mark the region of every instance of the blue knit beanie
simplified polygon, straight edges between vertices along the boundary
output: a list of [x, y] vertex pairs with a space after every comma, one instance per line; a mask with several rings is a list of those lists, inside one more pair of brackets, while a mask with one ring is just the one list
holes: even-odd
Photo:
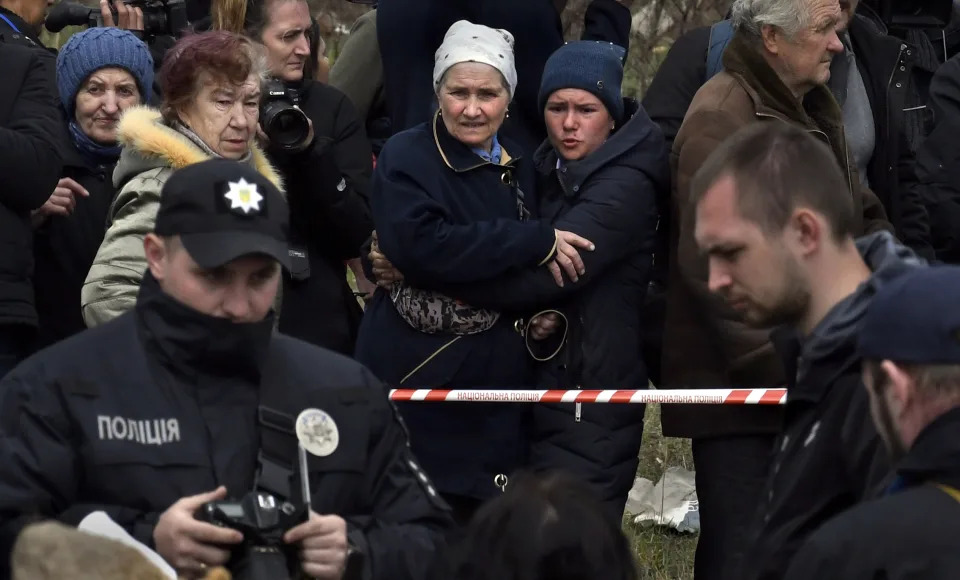
[[138, 85], [142, 100], [145, 104], [149, 100], [152, 89], [154, 72], [154, 63], [147, 46], [131, 32], [111, 27], [94, 27], [73, 35], [58, 53], [56, 70], [59, 95], [63, 106], [69, 118], [73, 119], [75, 97], [82, 84], [91, 74], [100, 69], [110, 67], [116, 67], [124, 69], [131, 73]]
[[612, 43], [595, 41], [577, 41], [567, 43], [555, 51], [546, 62], [539, 92], [539, 107], [542, 112], [551, 94], [561, 89], [580, 89], [592, 93], [602, 102], [615, 122], [620, 123], [624, 114], [624, 106], [621, 91], [623, 76], [623, 59], [625, 55], [625, 49]]

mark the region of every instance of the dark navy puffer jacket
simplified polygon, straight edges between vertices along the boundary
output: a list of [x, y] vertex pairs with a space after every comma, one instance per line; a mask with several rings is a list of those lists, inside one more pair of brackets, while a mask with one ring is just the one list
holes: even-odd
[[[519, 190], [529, 211], [536, 216], [533, 165], [515, 153], [519, 147], [507, 139], [500, 140], [504, 153], [500, 165], [486, 161], [448, 133], [442, 120], [438, 118], [393, 136], [384, 146], [375, 170], [371, 200], [374, 221], [381, 249], [405, 276], [405, 284], [430, 291], [446, 284], [478, 284], [518, 269], [539, 264], [552, 255], [556, 236], [550, 221], [520, 220], [517, 201]], [[398, 313], [387, 291], [380, 289], [364, 313], [354, 356], [389, 385], [406, 388], [451, 388], [474, 389], [516, 388], [531, 385], [532, 378], [522, 336], [515, 330], [514, 321], [503, 315], [488, 331], [459, 336], [450, 332], [426, 333], [414, 329]], [[520, 404], [474, 403], [402, 403], [398, 406], [409, 428], [414, 451], [443, 494], [486, 499], [501, 492], [493, 481], [500, 474], [508, 475], [526, 462], [526, 410]]]

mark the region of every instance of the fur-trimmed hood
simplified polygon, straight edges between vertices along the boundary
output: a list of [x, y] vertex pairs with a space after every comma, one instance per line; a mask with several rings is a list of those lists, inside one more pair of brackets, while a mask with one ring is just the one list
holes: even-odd
[[[144, 105], [128, 109], [123, 115], [118, 125], [118, 142], [123, 146], [122, 153], [113, 175], [114, 186], [119, 190], [132, 178], [146, 171], [160, 167], [170, 167], [174, 170], [209, 159], [209, 155], [199, 148], [186, 137], [164, 123], [158, 110]], [[249, 163], [283, 192], [283, 184], [280, 176], [270, 163], [261, 149], [253, 144]]]

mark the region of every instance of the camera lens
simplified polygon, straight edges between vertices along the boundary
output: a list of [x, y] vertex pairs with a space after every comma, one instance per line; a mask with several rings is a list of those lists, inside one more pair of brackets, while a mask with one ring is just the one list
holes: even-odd
[[306, 139], [309, 133], [309, 123], [305, 114], [300, 110], [282, 101], [275, 101], [268, 104], [264, 109], [262, 115], [262, 126], [271, 143], [284, 149], [292, 149], [302, 144]]

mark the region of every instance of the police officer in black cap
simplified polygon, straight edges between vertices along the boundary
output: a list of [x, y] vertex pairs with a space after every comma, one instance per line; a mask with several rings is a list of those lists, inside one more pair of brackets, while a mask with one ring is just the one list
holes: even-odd
[[[100, 509], [142, 542], [156, 550], [184, 576], [202, 576], [207, 567], [237, 561], [244, 547], [242, 533], [196, 519], [197, 510], [212, 501], [242, 498], [254, 489], [303, 506], [309, 492], [312, 511], [281, 538], [290, 553], [290, 567], [315, 578], [421, 579], [450, 521], [447, 508], [409, 450], [405, 431], [379, 380], [352, 360], [275, 332], [272, 308], [287, 257], [288, 208], [280, 192], [257, 172], [236, 161], [211, 160], [176, 171], [164, 188], [154, 231], [143, 240], [148, 265], [134, 311], [55, 345], [24, 361], [0, 383], [0, 558], [6, 560], [19, 530], [32, 519], [55, 517], [73, 525]], [[298, 466], [305, 459], [307, 478]]]
[[881, 290], [873, 300], [859, 330], [859, 349], [864, 359], [863, 376], [870, 403], [872, 418], [896, 465], [897, 478], [883, 497], [857, 506], [824, 525], [798, 553], [786, 578], [790, 580], [912, 580], [955, 580], [960, 577], [960, 301], [960, 268], [951, 266], [919, 269]]

